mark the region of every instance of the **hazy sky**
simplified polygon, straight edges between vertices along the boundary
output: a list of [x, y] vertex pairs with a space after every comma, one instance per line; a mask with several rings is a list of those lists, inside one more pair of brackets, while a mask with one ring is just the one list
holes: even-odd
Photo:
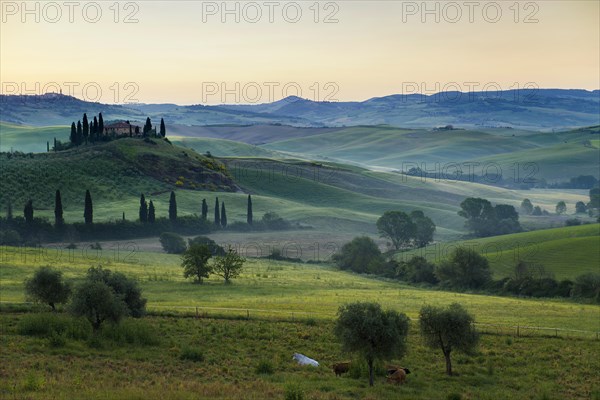
[[171, 102], [181, 104], [252, 103], [270, 101], [294, 94], [316, 100], [360, 100], [397, 93], [520, 88], [525, 86], [600, 89], [600, 1], [538, 1], [534, 2], [488, 1], [427, 2], [425, 11], [422, 1], [301, 1], [213, 2], [191, 1], [76, 2], [74, 7], [61, 2], [26, 2], [27, 13], [21, 1], [0, 1], [2, 17], [0, 33], [0, 76], [3, 94], [54, 91], [53, 81], [61, 85], [63, 92], [82, 98], [104, 102]]

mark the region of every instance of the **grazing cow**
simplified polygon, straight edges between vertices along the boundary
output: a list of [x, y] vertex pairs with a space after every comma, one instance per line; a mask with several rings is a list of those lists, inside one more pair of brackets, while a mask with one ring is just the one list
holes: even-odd
[[407, 368], [391, 366], [386, 367], [388, 373], [387, 380], [390, 383], [403, 384], [406, 380], [406, 375], [411, 373], [409, 369]]
[[350, 362], [341, 362], [333, 365], [333, 370], [336, 376], [340, 376], [343, 374], [348, 372], [350, 368]]

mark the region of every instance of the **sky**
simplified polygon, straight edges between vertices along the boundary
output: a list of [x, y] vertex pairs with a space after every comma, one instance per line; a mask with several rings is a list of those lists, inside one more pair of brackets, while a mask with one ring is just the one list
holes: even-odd
[[84, 100], [111, 103], [253, 104], [274, 101], [292, 95], [320, 101], [359, 101], [392, 94], [432, 93], [444, 90], [495, 90], [543, 88], [576, 88], [592, 90], [600, 88], [600, 1], [416, 1], [189, 1], [120, 1], [72, 2], [10, 1], [0, 0], [0, 79], [2, 94], [37, 94], [61, 90]]

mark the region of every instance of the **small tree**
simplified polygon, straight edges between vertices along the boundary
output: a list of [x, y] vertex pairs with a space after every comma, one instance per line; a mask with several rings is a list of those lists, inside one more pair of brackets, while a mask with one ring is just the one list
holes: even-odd
[[453, 303], [448, 308], [428, 306], [424, 306], [420, 311], [419, 319], [420, 325], [420, 331], [426, 345], [432, 348], [441, 348], [445, 358], [446, 364], [446, 373], [452, 376], [451, 352], [455, 349], [462, 352], [468, 353], [473, 351], [476, 347], [478, 343], [479, 337], [473, 326], [474, 319], [459, 303]]
[[26, 204], [24, 208], [24, 218], [27, 224], [31, 224], [33, 223], [34, 213], [33, 204], [31, 198]]
[[171, 191], [169, 203], [169, 218], [172, 222], [176, 222], [177, 218], [177, 208], [176, 197], [174, 191]]
[[208, 208], [207, 204], [206, 199], [203, 199], [202, 202], [201, 212], [201, 216], [202, 220], [206, 221], [207, 220]]
[[525, 214], [530, 216], [533, 211], [534, 207], [532, 203], [529, 199], [524, 199], [521, 203], [521, 211]]
[[540, 206], [535, 206], [532, 212], [532, 215], [535, 216], [539, 216], [543, 215], [543, 212]]
[[169, 232], [165, 232], [160, 235], [159, 240], [163, 248], [167, 253], [174, 254], [179, 254], [183, 253], [186, 249], [186, 245], [184, 239], [179, 235], [175, 233]]
[[142, 297], [142, 293], [141, 289], [135, 280], [129, 278], [123, 274], [118, 272], [112, 272], [111, 270], [102, 268], [102, 266], [97, 266], [89, 269], [87, 273], [87, 279], [90, 281], [97, 281], [102, 282], [109, 286], [114, 292], [118, 296], [123, 300], [127, 307], [127, 314], [135, 318], [139, 318], [145, 314], [146, 299]]
[[406, 353], [406, 338], [409, 327], [409, 318], [405, 315], [393, 310], [383, 311], [378, 303], [363, 303], [359, 302], [340, 306], [334, 332], [341, 342], [344, 350], [353, 353], [357, 353], [366, 360], [369, 370], [369, 385], [373, 386], [374, 377], [373, 364], [375, 360], [389, 360], [393, 358], [400, 358]]
[[145, 199], [145, 197], [143, 193], [142, 193], [140, 197], [139, 218], [140, 222], [144, 223], [148, 221], [148, 205]]
[[224, 278], [226, 284], [229, 284], [231, 279], [238, 277], [242, 270], [245, 259], [239, 255], [231, 246], [229, 246], [227, 252], [224, 256], [219, 256], [215, 257], [213, 265], [213, 269], [214, 273]]
[[55, 227], [60, 227], [64, 225], [63, 210], [61, 196], [60, 190], [56, 190], [55, 197], [55, 207], [54, 211], [55, 217]]
[[48, 304], [52, 309], [52, 311], [56, 311], [56, 304], [63, 304], [67, 302], [71, 292], [71, 286], [62, 279], [62, 272], [55, 270], [48, 266], [39, 268], [31, 279], [26, 280], [25, 285], [26, 297], [32, 301]]
[[221, 221], [221, 226], [225, 229], [227, 225], [227, 221], [226, 210], [224, 202], [222, 202], [221, 205], [221, 213], [220, 217]]
[[143, 128], [143, 136], [148, 136], [152, 129], [152, 126], [151, 121], [149, 117], [147, 117], [145, 124]]
[[488, 260], [475, 251], [464, 247], [458, 247], [453, 251], [448, 259], [441, 262], [436, 269], [435, 273], [437, 278], [444, 284], [454, 287], [463, 288], [479, 288], [492, 279], [491, 273]]
[[432, 242], [433, 242], [433, 236], [436, 229], [436, 225], [433, 222], [429, 217], [425, 216], [423, 212], [419, 210], [414, 210], [416, 211], [411, 212], [410, 217], [415, 225], [415, 229], [414, 242], [417, 247], [423, 247]]
[[148, 213], [148, 222], [150, 223], [154, 223], [156, 218], [155, 215], [155, 209], [152, 199], [149, 204]]
[[84, 215], [85, 225], [89, 225], [93, 224], [93, 205], [91, 195], [89, 191], [90, 190], [86, 190], [84, 206]]
[[339, 253], [338, 253], [333, 256], [333, 260], [339, 268], [345, 270], [347, 269], [359, 273], [371, 272], [378, 269], [380, 264], [383, 263], [383, 257], [376, 243], [370, 238], [366, 236], [355, 238], [350, 242], [343, 245]]
[[253, 217], [252, 202], [251, 195], [248, 195], [247, 202], [247, 221], [248, 225], [252, 225], [253, 223]]
[[566, 213], [567, 209], [566, 203], [563, 201], [559, 201], [556, 206], [555, 211], [556, 209], [556, 214], [560, 214], [559, 215]]
[[588, 212], [587, 207], [585, 203], [581, 201], [577, 201], [575, 205], [575, 212], [578, 214], [584, 214]]
[[104, 321], [109, 320], [118, 323], [127, 313], [127, 306], [120, 296], [117, 295], [112, 288], [102, 281], [90, 280], [88, 279], [75, 290], [70, 308], [72, 313], [77, 316], [84, 316], [89, 320], [95, 331], [99, 330]]
[[387, 211], [380, 217], [376, 223], [380, 236], [390, 239], [395, 249], [398, 250], [403, 246], [408, 245], [415, 236], [416, 232], [416, 225], [406, 213], [399, 211]]
[[184, 277], [187, 278], [191, 277], [195, 279], [195, 283], [202, 284], [204, 278], [208, 278], [213, 269], [211, 265], [208, 262], [212, 255], [211, 251], [207, 245], [199, 244], [193, 244], [182, 254], [182, 266], [184, 270]]

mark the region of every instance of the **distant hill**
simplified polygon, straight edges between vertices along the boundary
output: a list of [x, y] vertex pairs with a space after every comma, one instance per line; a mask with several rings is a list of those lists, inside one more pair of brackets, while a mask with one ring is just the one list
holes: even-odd
[[414, 94], [408, 95], [394, 95], [370, 99], [362, 102], [319, 102], [292, 96], [272, 103], [252, 105], [228, 105], [208, 106], [202, 105], [180, 106], [173, 104], [140, 104], [110, 105], [86, 102], [69, 96], [50, 94], [35, 96], [0, 95], [0, 121], [31, 125], [63, 125], [80, 118], [84, 111], [93, 114], [101, 112], [109, 119], [143, 120], [147, 116], [164, 119], [169, 124], [198, 125], [233, 124], [279, 124], [310, 127], [332, 127], [385, 124], [398, 127], [423, 128], [450, 125], [466, 128], [483, 127], [508, 127], [535, 130], [546, 130], [572, 128], [600, 124], [600, 91], [549, 89], [540, 89], [533, 91], [470, 92], [445, 92], [429, 95]]

